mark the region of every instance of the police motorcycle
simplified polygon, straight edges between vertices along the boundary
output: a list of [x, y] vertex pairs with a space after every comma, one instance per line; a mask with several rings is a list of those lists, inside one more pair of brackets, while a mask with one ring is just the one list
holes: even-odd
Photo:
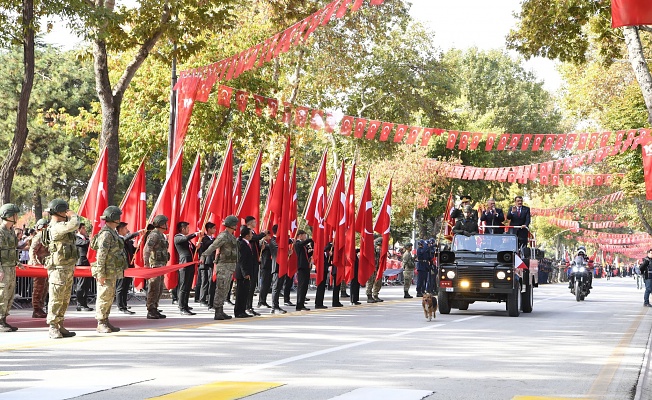
[[569, 273], [569, 287], [572, 294], [574, 294], [577, 302], [583, 301], [590, 292], [591, 282], [591, 271], [588, 266], [588, 261], [586, 255], [586, 249], [582, 246], [580, 246], [576, 257], [571, 263], [571, 267]]

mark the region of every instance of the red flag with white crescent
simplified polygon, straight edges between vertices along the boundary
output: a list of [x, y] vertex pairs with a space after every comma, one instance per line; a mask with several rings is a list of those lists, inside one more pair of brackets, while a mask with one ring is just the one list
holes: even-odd
[[[108, 162], [107, 149], [105, 146], [101, 153], [98, 161], [92, 174], [86, 191], [82, 199], [78, 214], [90, 220], [92, 224], [91, 236], [95, 236], [104, 225], [104, 221], [100, 218], [104, 211], [108, 206], [108, 199], [106, 189], [108, 173]], [[96, 257], [95, 250], [89, 248], [87, 256], [90, 262], [94, 262]]]

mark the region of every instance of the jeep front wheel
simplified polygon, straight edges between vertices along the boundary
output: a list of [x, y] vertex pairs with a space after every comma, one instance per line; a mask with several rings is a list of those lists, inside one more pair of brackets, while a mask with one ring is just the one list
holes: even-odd
[[522, 299], [521, 298], [522, 306], [522, 311], [525, 313], [531, 313], [533, 309], [533, 286], [531, 283], [526, 285], [525, 290], [521, 295]]
[[508, 296], [507, 303], [507, 309], [509, 317], [518, 317], [520, 314], [520, 307], [521, 297], [520, 288], [518, 284]]
[[451, 307], [448, 293], [442, 290], [440, 290], [438, 296], [438, 304], [439, 312], [442, 314], [449, 314], [451, 310]]

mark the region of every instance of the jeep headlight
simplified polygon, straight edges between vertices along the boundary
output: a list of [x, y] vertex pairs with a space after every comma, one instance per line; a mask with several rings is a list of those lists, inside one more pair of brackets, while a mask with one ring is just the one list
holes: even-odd
[[502, 280], [506, 278], [506, 273], [503, 271], [498, 271], [496, 275], [498, 279]]
[[454, 279], [456, 275], [455, 273], [456, 272], [451, 270], [446, 273], [446, 277], [449, 279]]
[[575, 266], [573, 267], [572, 268], [572, 272], [578, 272], [579, 270], [579, 268]]
[[582, 266], [582, 267], [579, 268], [579, 272], [583, 272], [582, 273], [586, 271], [586, 268]]

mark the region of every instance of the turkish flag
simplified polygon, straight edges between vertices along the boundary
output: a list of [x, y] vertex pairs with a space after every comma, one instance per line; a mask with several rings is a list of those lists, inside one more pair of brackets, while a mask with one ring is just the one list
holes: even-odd
[[324, 129], [325, 125], [324, 120], [324, 112], [321, 110], [315, 109], [311, 111], [310, 127], [311, 129], [316, 130]]
[[308, 116], [309, 108], [304, 106], [298, 106], [297, 108], [296, 106], [295, 117], [295, 122], [294, 120], [295, 125], [299, 126], [300, 127], [305, 127], [307, 120]]
[[572, 133], [574, 134], [567, 134], [566, 137], [566, 149], [568, 150], [572, 150], [573, 146], [574, 146], [577, 135], [577, 134]]
[[418, 135], [422, 128], [420, 127], [413, 126], [408, 129], [408, 137], [406, 141], [406, 144], [413, 144], [416, 142]]
[[390, 236], [391, 218], [392, 178], [390, 181], [387, 190], [380, 208], [378, 216], [374, 225], [374, 231], [382, 235], [383, 239], [380, 256], [378, 272], [375, 280], [381, 279], [386, 268], [387, 262], [389, 243]]
[[508, 143], [511, 135], [504, 133], [506, 134], [501, 134], [498, 145], [497, 146], [497, 150], [504, 150]]
[[[100, 218], [104, 211], [108, 206], [108, 201], [106, 189], [107, 176], [108, 172], [108, 162], [107, 149], [105, 146], [100, 154], [100, 156], [92, 174], [84, 196], [81, 201], [78, 214], [90, 220], [92, 224], [91, 236], [95, 236], [106, 223]], [[87, 256], [90, 262], [94, 262], [96, 257], [95, 251], [89, 247]]]
[[367, 124], [367, 120], [362, 118], [358, 118], [355, 123], [354, 136], [354, 137], [358, 138], [362, 138], [364, 136], [364, 132]]
[[612, 28], [615, 28], [625, 26], [652, 25], [652, 3], [648, 0], [611, 0]]
[[[147, 205], [146, 190], [145, 161], [142, 161], [121, 203], [120, 208], [122, 211], [121, 221], [126, 223], [131, 232], [136, 232], [147, 227], [147, 217], [146, 212]], [[139, 247], [143, 244], [139, 242], [136, 247], [140, 249], [134, 257], [134, 260], [129, 260], [138, 268], [143, 268], [142, 249]], [[144, 287], [144, 279], [134, 279], [134, 286], [139, 290]]]
[[330, 194], [330, 200], [328, 209], [326, 213], [326, 222], [329, 231], [333, 232], [333, 263], [338, 269], [338, 271], [344, 272], [344, 264], [345, 256], [344, 252], [346, 239], [346, 194], [344, 186], [345, 174], [344, 162], [342, 162], [341, 167], [337, 176], [333, 190]]
[[589, 134], [587, 133], [580, 133], [579, 136], [579, 141], [577, 146], [577, 150], [585, 150]]
[[469, 146], [469, 150], [476, 150], [478, 146], [483, 134], [478, 132], [471, 134], [471, 142]]
[[375, 259], [373, 229], [373, 214], [371, 190], [370, 176], [368, 172], [362, 192], [357, 214], [355, 225], [355, 230], [360, 233], [360, 250], [358, 264], [358, 282], [363, 286], [373, 273], [375, 268]]
[[[310, 194], [307, 203], [305, 210], [304, 218], [308, 224], [312, 229], [312, 236], [315, 243], [315, 249], [320, 255], [326, 245], [325, 238], [325, 223], [324, 219], [326, 210], [327, 182], [327, 173], [326, 166], [328, 153], [324, 152], [322, 158], [321, 164]], [[323, 280], [324, 262], [323, 257], [318, 256], [313, 258], [316, 270], [316, 283], [319, 284]]]
[[561, 150], [565, 143], [566, 139], [566, 134], [560, 134], [556, 136], [554, 147], [554, 150]]
[[284, 154], [278, 170], [269, 205], [270, 212], [273, 214], [273, 219], [278, 226], [277, 233], [277, 243], [278, 245], [277, 258], [279, 269], [278, 277], [286, 276], [288, 271], [289, 246], [290, 208], [291, 199], [290, 196], [290, 138], [288, 137], [286, 142]]
[[344, 273], [338, 272], [337, 276], [338, 284], [345, 278], [347, 283], [350, 283], [354, 275], [354, 268], [356, 256], [355, 247], [356, 249], [356, 232], [354, 228], [355, 224], [356, 207], [355, 200], [355, 189], [356, 167], [355, 163], [354, 163], [351, 170], [346, 194], [345, 215], [346, 220], [345, 225], [345, 230], [346, 234], [345, 238], [344, 261]]
[[[292, 174], [290, 177], [290, 184], [289, 197], [290, 201], [289, 210], [289, 236], [294, 239], [298, 230], [298, 224], [297, 183], [296, 185], [297, 178], [297, 174], [296, 161], [295, 161], [292, 168]], [[289, 257], [288, 262], [288, 269], [287, 276], [292, 277], [296, 274], [298, 267], [298, 260], [297, 255], [294, 251]]]
[[176, 108], [176, 121], [174, 135], [174, 153], [176, 154], [182, 146], [186, 135], [193, 109], [197, 93], [201, 80], [199, 76], [192, 75], [179, 80], [175, 86], [177, 95]]
[[282, 123], [288, 125], [291, 123], [292, 119], [292, 104], [288, 102], [284, 102], [283, 104], [284, 106], [282, 119]]
[[233, 90], [233, 88], [223, 85], [219, 85], [218, 88], [218, 102], [217, 100], [218, 105], [224, 106], [225, 107], [230, 108], [231, 98]]
[[215, 216], [214, 220], [218, 225], [218, 231], [224, 230], [220, 223], [226, 217], [234, 213], [233, 196], [233, 147], [231, 139], [228, 144], [223, 162], [215, 186], [215, 191], [210, 196], [209, 200], [206, 204], [205, 209], [206, 216], [210, 212]]
[[457, 141], [458, 131], [448, 131], [448, 135], [446, 148], [449, 149], [454, 149]]
[[237, 107], [240, 112], [245, 112], [248, 101], [249, 93], [245, 91], [239, 90], [236, 93], [236, 103]]
[[647, 135], [640, 142], [642, 151], [643, 169], [645, 182], [646, 192], [646, 200], [652, 200], [652, 136]]
[[425, 128], [423, 132], [421, 143], [421, 146], [425, 146], [424, 147], [428, 145], [429, 141], [433, 134], [438, 136], [441, 135], [441, 130], [436, 129], [432, 128]]
[[600, 133], [600, 147], [606, 147], [611, 136], [612, 132], [604, 132]]
[[200, 211], [202, 194], [201, 190], [200, 156], [198, 152], [190, 174], [181, 206], [180, 216], [180, 221], [188, 222], [190, 232], [196, 232], [201, 230], [202, 221], [200, 221]]
[[394, 124], [392, 123], [387, 122], [383, 122], [382, 125], [381, 132], [379, 140], [382, 141], [387, 141], [392, 130], [393, 130]]
[[487, 140], [485, 146], [485, 151], [489, 151], [493, 150], [493, 148], [497, 134], [493, 133], [488, 133], [487, 136]]
[[336, 125], [336, 121], [333, 115], [329, 112], [330, 113], [326, 113], [325, 124], [324, 128], [327, 133], [331, 133], [334, 132]]
[[371, 120], [373, 121], [369, 121], [369, 125], [365, 137], [366, 139], [370, 140], [374, 139], [376, 134], [380, 127], [381, 122], [376, 120]]
[[217, 79], [217, 72], [215, 69], [218, 63], [216, 63], [204, 69], [203, 77], [200, 81], [195, 97], [195, 101], [207, 102], [211, 91]]
[[523, 140], [521, 146], [521, 151], [527, 151], [532, 140], [533, 135], [531, 134], [524, 134], [523, 136]]
[[408, 128], [408, 126], [399, 124], [397, 127], [394, 138], [393, 142], [401, 142]]
[[342, 119], [340, 127], [340, 134], [346, 136], [350, 136], [351, 133], [353, 128], [354, 118], [355, 117], [349, 116], [344, 116]]
[[532, 146], [532, 151], [537, 151], [540, 149], [541, 143], [542, 143], [544, 139], [544, 135], [542, 134], [538, 134], [534, 135], [534, 140]]
[[470, 132], [469, 132], [464, 131], [459, 133], [459, 141], [458, 148], [461, 150], [466, 150], [468, 145], [470, 134]]
[[269, 114], [270, 118], [275, 118], [277, 117], [278, 105], [278, 100], [273, 98], [268, 98], [267, 101], [267, 105], [269, 109]]
[[253, 216], [258, 221], [260, 217], [260, 200], [261, 178], [262, 151], [260, 151], [256, 160], [253, 165], [251, 174], [244, 192], [242, 199], [239, 204], [236, 214], [240, 219], [244, 219], [248, 216]]
[[261, 117], [262, 115], [263, 109], [266, 105], [266, 98], [262, 96], [255, 94], [254, 93], [255, 108], [255, 112], [257, 116]]
[[556, 137], [556, 135], [552, 134], [547, 134], [546, 136], [545, 134], [545, 139], [544, 150], [546, 151], [550, 151], [555, 143]]
[[519, 142], [522, 135], [520, 134], [512, 134], [511, 139], [508, 146], [507, 145], [508, 150], [512, 150], [513, 151], [517, 149], [518, 143]]

